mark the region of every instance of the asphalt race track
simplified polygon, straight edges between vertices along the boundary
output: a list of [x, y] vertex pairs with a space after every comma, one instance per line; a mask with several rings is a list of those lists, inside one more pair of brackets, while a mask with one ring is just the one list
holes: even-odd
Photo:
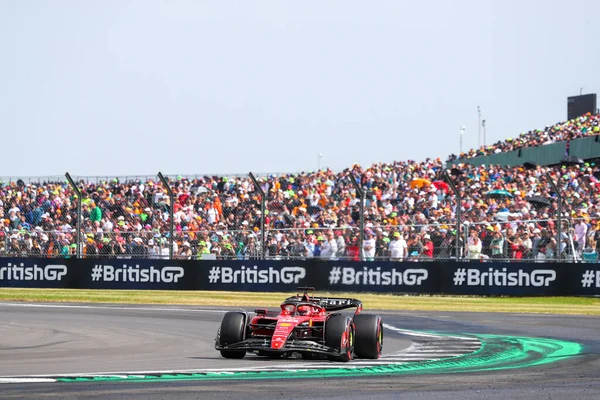
[[213, 347], [215, 334], [223, 313], [222, 309], [204, 307], [111, 305], [0, 303], [0, 398], [5, 399], [236, 399], [241, 398], [282, 399], [324, 398], [335, 399], [446, 399], [450, 398], [463, 399], [600, 399], [600, 321], [599, 317], [486, 313], [381, 312], [385, 324], [384, 353], [380, 361], [356, 360], [346, 364], [296, 359], [267, 360], [250, 354], [243, 360], [224, 360]]

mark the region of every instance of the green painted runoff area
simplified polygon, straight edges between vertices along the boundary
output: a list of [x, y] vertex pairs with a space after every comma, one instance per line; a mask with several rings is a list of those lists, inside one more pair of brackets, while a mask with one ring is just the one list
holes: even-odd
[[293, 370], [273, 371], [220, 371], [199, 373], [122, 375], [63, 377], [57, 377], [58, 382], [72, 382], [131, 381], [135, 382], [150, 381], [199, 380], [233, 380], [299, 378], [324, 378], [379, 375], [471, 372], [511, 369], [538, 366], [574, 357], [580, 354], [583, 347], [577, 343], [552, 339], [489, 335], [474, 335], [482, 341], [482, 347], [477, 351], [464, 356], [454, 357], [434, 361], [398, 364], [385, 364], [361, 367], [353, 367], [351, 363], [337, 368], [302, 369], [297, 367]]
[[[560, 314], [600, 315], [600, 298], [596, 297], [485, 297], [451, 296], [400, 295], [359, 293], [334, 293], [316, 292], [317, 296], [351, 297], [360, 299], [366, 309], [393, 310], [493, 312], [538, 313]], [[231, 292], [219, 291], [165, 291], [143, 290], [97, 290], [1, 288], [0, 293], [0, 301], [47, 302], [119, 303], [124, 304], [156, 304], [251, 307], [277, 307], [283, 299], [296, 293]]]

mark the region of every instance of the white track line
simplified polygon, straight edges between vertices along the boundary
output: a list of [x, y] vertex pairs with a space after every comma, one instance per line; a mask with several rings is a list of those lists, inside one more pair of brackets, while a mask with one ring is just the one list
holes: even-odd
[[460, 340], [471, 341], [475, 342], [477, 339], [470, 337], [455, 336], [447, 335], [432, 334], [428, 333], [420, 332], [415, 332], [415, 331], [398, 328], [384, 323], [383, 326], [385, 328], [399, 333], [404, 334], [411, 336], [421, 337], [442, 338], [451, 338]]
[[18, 303], [0, 303], [0, 307], [14, 307], [37, 308], [53, 308], [76, 309], [94, 309], [117, 310], [147, 311], [168, 311], [191, 312], [223, 313], [224, 313], [230, 310], [206, 309], [182, 308], [158, 307], [140, 307], [118, 306], [108, 306], [86, 305], [73, 305], [51, 304]]
[[0, 378], [0, 384], [22, 383], [49, 383], [58, 381], [56, 379], [46, 378]]

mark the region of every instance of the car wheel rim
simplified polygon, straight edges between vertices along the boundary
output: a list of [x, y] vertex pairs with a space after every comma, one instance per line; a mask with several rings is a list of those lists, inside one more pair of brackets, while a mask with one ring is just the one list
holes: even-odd
[[348, 338], [347, 355], [349, 360], [353, 359], [352, 358], [353, 351], [354, 345], [354, 339], [353, 330], [351, 326], [349, 326], [348, 329]]

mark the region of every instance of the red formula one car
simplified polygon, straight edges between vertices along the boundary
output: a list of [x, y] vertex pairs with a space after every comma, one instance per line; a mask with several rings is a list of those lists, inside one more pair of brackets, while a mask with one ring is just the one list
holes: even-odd
[[[222, 321], [215, 340], [215, 348], [226, 358], [243, 358], [247, 352], [252, 351], [260, 356], [273, 357], [288, 357], [295, 353], [301, 354], [303, 358], [311, 359], [324, 358], [331, 360], [346, 362], [354, 358], [378, 359], [381, 355], [383, 343], [383, 325], [381, 316], [362, 313], [362, 304], [358, 299], [338, 298], [312, 297], [307, 293], [315, 288], [302, 287], [298, 290], [304, 290], [304, 294], [287, 298], [280, 306], [280, 311], [272, 312], [262, 309], [256, 309], [254, 317], [243, 311], [227, 312]], [[342, 313], [341, 310], [356, 308], [354, 314]]]

